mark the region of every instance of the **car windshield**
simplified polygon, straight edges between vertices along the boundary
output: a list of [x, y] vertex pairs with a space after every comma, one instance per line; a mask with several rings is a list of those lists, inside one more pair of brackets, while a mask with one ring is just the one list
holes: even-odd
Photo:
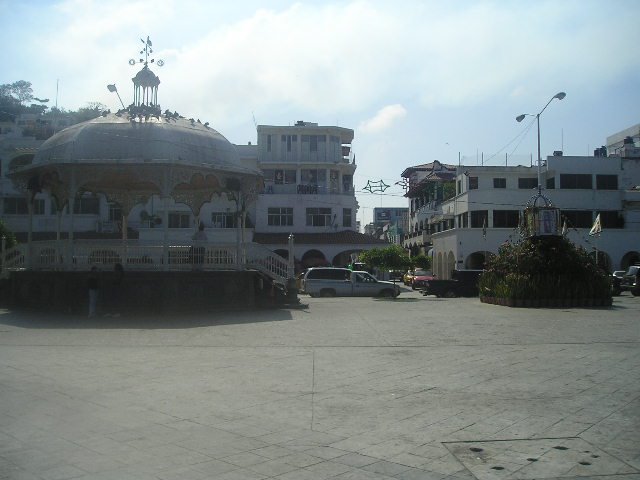
[[638, 271], [640, 268], [640, 266], [632, 266], [628, 268], [627, 275], [637, 275]]

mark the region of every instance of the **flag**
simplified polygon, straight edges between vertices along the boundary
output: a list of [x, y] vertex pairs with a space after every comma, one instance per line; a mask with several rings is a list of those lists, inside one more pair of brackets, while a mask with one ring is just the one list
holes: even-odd
[[598, 214], [592, 227], [589, 233], [590, 236], [592, 236], [600, 234], [602, 230], [601, 225], [600, 214]]
[[483, 228], [482, 235], [483, 233], [483, 238], [486, 239], [486, 230], [487, 226], [486, 223], [487, 219], [488, 218], [484, 217], [483, 222]]

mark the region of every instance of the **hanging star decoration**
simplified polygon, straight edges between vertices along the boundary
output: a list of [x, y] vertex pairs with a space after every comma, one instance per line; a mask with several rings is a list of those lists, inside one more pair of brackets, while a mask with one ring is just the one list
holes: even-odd
[[375, 181], [368, 180], [366, 186], [362, 189], [368, 191], [371, 193], [384, 192], [390, 186], [383, 182], [383, 180]]

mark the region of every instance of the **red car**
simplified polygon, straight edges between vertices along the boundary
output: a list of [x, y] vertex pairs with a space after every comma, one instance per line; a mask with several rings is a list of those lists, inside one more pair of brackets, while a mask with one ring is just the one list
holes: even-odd
[[433, 275], [431, 271], [425, 270], [416, 270], [412, 279], [411, 286], [413, 290], [418, 290], [424, 288], [426, 282], [434, 279], [436, 275]]

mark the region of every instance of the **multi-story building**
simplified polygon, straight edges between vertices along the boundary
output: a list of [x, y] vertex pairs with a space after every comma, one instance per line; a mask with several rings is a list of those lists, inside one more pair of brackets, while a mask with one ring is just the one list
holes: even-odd
[[409, 207], [405, 222], [405, 232], [402, 245], [413, 255], [421, 253], [428, 253], [431, 245], [431, 241], [428, 220], [438, 213], [439, 206], [443, 200], [453, 197], [455, 193], [454, 179], [456, 172], [456, 167], [444, 164], [436, 160], [430, 163], [407, 168], [402, 173], [406, 190], [405, 197], [409, 198]]
[[320, 126], [316, 123], [298, 121], [292, 126], [258, 126], [257, 162], [264, 175], [265, 189], [258, 196], [256, 203], [254, 240], [276, 250], [286, 248], [288, 234], [294, 233], [296, 257], [304, 267], [320, 264], [336, 264], [345, 265], [350, 263], [352, 254], [382, 243], [368, 236], [357, 232], [356, 216], [358, 205], [354, 190], [353, 179], [356, 166], [351, 144], [354, 137], [354, 130], [333, 126]]
[[[425, 220], [425, 233], [431, 241], [435, 272], [442, 278], [449, 278], [451, 270], [463, 268], [482, 268], [487, 254], [496, 252], [504, 241], [517, 241], [519, 234], [520, 211], [536, 196], [539, 180], [545, 189], [543, 193], [561, 212], [561, 221], [567, 228], [566, 235], [575, 243], [585, 248], [597, 257], [598, 263], [609, 270], [623, 269], [640, 260], [640, 151], [636, 145], [639, 140], [636, 132], [636, 138], [626, 135], [620, 147], [616, 136], [608, 137], [615, 141], [603, 149], [597, 149], [594, 156], [564, 156], [560, 151], [548, 157], [540, 167], [461, 166], [455, 169], [455, 196], [438, 204]], [[599, 214], [603, 233], [593, 236], [588, 234]], [[639, 126], [630, 129], [638, 132]]]

